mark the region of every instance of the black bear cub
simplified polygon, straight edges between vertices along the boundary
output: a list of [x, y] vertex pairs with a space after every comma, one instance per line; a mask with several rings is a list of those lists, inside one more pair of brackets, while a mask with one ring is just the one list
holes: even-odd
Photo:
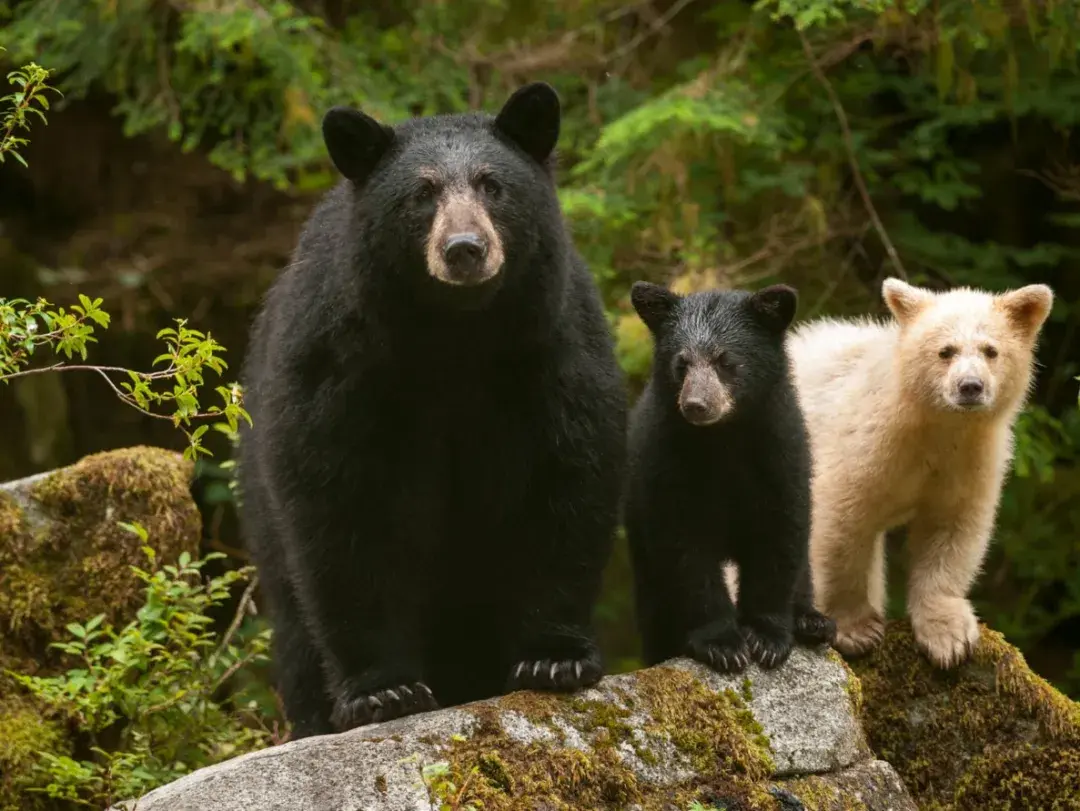
[[590, 617], [616, 526], [624, 460], [627, 403], [611, 335], [594, 282], [571, 243], [557, 199], [553, 155], [560, 128], [560, 101], [550, 86], [532, 83], [511, 95], [497, 116], [474, 113], [412, 119], [391, 128], [354, 109], [334, 108], [323, 119], [324, 142], [343, 179], [317, 206], [303, 230], [289, 266], [272, 287], [254, 324], [243, 376], [253, 426], [241, 434], [239, 467], [245, 537], [257, 565], [273, 629], [278, 684], [295, 737], [325, 733], [526, 688], [573, 690], [597, 682], [603, 671]]
[[[686, 654], [724, 673], [743, 670], [752, 658], [764, 667], [776, 667], [788, 658], [795, 638], [809, 643], [830, 641], [835, 632], [834, 623], [813, 608], [808, 553], [809, 549], [811, 460], [807, 432], [789, 370], [784, 338], [797, 309], [797, 292], [782, 284], [757, 291], [713, 291], [680, 296], [656, 284], [637, 282], [631, 290], [632, 304], [656, 340], [651, 377], [631, 416], [625, 523], [633, 560], [638, 621], [646, 665]], [[722, 567], [731, 562], [738, 566], [739, 593], [737, 610], [725, 583]]]

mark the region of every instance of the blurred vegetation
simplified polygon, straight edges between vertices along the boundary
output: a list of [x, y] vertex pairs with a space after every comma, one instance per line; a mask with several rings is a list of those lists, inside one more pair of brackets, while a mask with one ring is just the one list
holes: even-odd
[[[789, 282], [801, 291], [800, 317], [881, 312], [880, 281], [889, 274], [938, 288], [966, 284], [996, 290], [1038, 281], [1052, 284], [1058, 296], [1041, 345], [1039, 381], [1019, 426], [1015, 469], [1002, 501], [996, 539], [975, 596], [981, 616], [1025, 652], [1033, 667], [1076, 697], [1080, 692], [1080, 426], [1076, 377], [1080, 369], [1080, 159], [1070, 134], [1080, 114], [1080, 2], [1065, 0], [524, 0], [361, 2], [357, 0], [0, 0], [0, 42], [12, 67], [34, 61], [55, 71], [50, 127], [20, 149], [30, 168], [8, 160], [0, 168], [0, 295], [73, 301], [77, 291], [120, 308], [97, 359], [120, 367], [149, 368], [157, 327], [176, 316], [222, 339], [238, 363], [253, 309], [289, 250], [314, 196], [335, 181], [318, 132], [321, 115], [333, 103], [351, 103], [389, 123], [413, 115], [498, 107], [516, 85], [541, 78], [556, 86], [564, 104], [559, 180], [565, 210], [605, 297], [623, 363], [636, 393], [648, 368], [651, 346], [626, 297], [631, 282], [645, 278], [689, 289]], [[136, 442], [176, 443], [133, 413], [116, 418], [112, 391], [78, 375], [34, 375], [0, 391], [0, 419], [22, 427], [0, 449], [0, 475], [23, 475], [100, 448]], [[625, 545], [620, 542], [597, 614], [613, 669], [633, 668], [637, 652]], [[202, 461], [196, 491], [207, 518], [207, 546], [242, 564], [226, 468]], [[902, 609], [903, 555], [893, 555], [892, 612]]]

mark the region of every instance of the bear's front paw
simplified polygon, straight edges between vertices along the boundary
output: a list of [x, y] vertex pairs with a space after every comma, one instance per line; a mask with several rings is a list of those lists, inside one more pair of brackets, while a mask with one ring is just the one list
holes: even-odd
[[793, 648], [794, 641], [792, 631], [788, 624], [771, 618], [757, 617], [744, 620], [741, 629], [750, 655], [762, 668], [769, 669], [778, 667], [787, 660]]
[[831, 645], [846, 656], [855, 657], [863, 655], [880, 644], [884, 637], [884, 616], [868, 606], [859, 612], [838, 612], [834, 615], [837, 627], [836, 636]]
[[734, 621], [721, 621], [704, 627], [692, 633], [687, 643], [687, 652], [692, 658], [709, 666], [720, 673], [738, 673], [745, 669], [749, 662], [749, 653], [742, 634]]
[[794, 620], [794, 634], [797, 641], [805, 645], [832, 644], [836, 638], [837, 630], [836, 623], [826, 615], [812, 608], [796, 609]]
[[598, 652], [591, 652], [582, 658], [525, 660], [520, 661], [512, 668], [508, 682], [508, 691], [513, 691], [526, 689], [571, 692], [594, 685], [600, 680], [603, 674], [602, 663]]
[[912, 628], [916, 642], [935, 666], [942, 669], [950, 669], [964, 662], [971, 656], [980, 636], [978, 621], [969, 602], [962, 598], [939, 598], [915, 603], [910, 611]]
[[358, 693], [347, 691], [336, 697], [330, 723], [340, 732], [368, 724], [381, 722], [409, 715], [438, 709], [438, 704], [429, 688], [423, 682], [413, 682], [375, 691]]

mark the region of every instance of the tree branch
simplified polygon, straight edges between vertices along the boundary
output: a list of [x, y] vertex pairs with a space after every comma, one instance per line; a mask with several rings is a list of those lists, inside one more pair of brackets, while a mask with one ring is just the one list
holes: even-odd
[[853, 140], [845, 111], [834, 89], [818, 63], [808, 40], [803, 31], [796, 29], [811, 70], [829, 97], [839, 124], [848, 160], [854, 180], [865, 207], [891, 261], [901, 279], [907, 280], [908, 276], [893, 244], [887, 233], [872, 201], [856, 158]]

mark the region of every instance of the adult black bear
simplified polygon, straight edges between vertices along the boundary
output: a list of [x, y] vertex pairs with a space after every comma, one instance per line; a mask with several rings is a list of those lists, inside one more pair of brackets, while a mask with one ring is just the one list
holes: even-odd
[[[784, 337], [797, 307], [795, 290], [778, 285], [753, 293], [738, 291], [700, 293], [682, 297], [657, 285], [639, 282], [632, 287], [632, 303], [656, 340], [652, 375], [631, 417], [626, 527], [633, 558], [637, 611], [647, 665], [686, 654], [723, 671], [741, 671], [752, 657], [764, 667], [776, 667], [789, 657], [794, 636], [806, 642], [830, 641], [836, 626], [813, 608], [808, 559], [811, 463], [808, 435], [790, 375]], [[737, 563], [740, 584], [737, 612], [724, 581], [722, 565]]]
[[598, 292], [565, 227], [554, 186], [553, 153], [560, 127], [560, 105], [553, 88], [537, 82], [515, 91], [497, 117], [476, 113], [419, 118], [389, 128], [354, 109], [334, 108], [322, 121], [325, 144], [344, 180], [321, 201], [304, 228], [290, 264], [273, 286], [255, 323], [243, 378], [254, 427], [242, 435], [239, 467], [245, 531], [269, 603], [279, 684], [295, 737], [324, 733], [524, 688], [571, 690], [597, 682], [603, 671], [591, 628], [591, 614], [614, 533], [625, 449], [626, 395]]

